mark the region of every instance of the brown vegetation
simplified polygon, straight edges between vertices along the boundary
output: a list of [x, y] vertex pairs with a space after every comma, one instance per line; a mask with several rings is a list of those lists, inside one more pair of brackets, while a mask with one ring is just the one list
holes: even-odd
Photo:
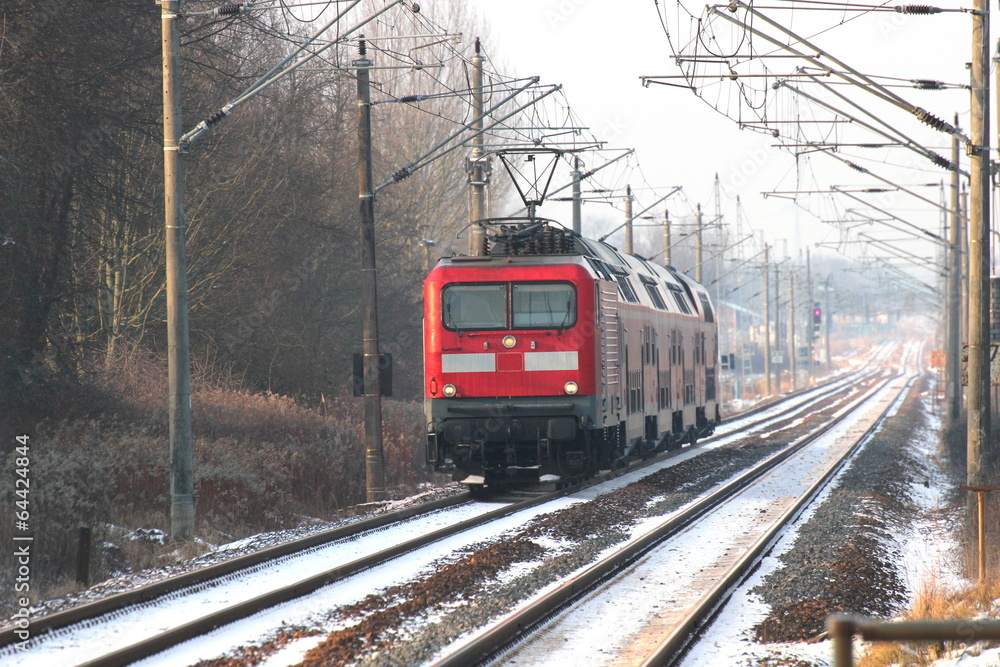
[[[32, 581], [34, 595], [71, 588], [78, 526], [94, 529], [95, 580], [125, 569], [154, 564], [169, 551], [156, 533], [136, 534], [135, 529], [166, 528], [167, 464], [161, 95], [159, 7], [136, 0], [90, 4], [9, 1], [0, 16], [0, 291], [0, 463], [6, 464], [18, 434], [31, 435], [31, 525], [37, 536]], [[360, 348], [356, 98], [354, 78], [329, 72], [287, 76], [201, 138], [186, 157], [186, 202], [198, 537], [212, 543], [320, 517], [364, 499], [360, 407], [349, 397], [351, 354]], [[418, 240], [431, 237], [445, 253], [466, 216], [464, 155], [457, 151], [378, 195], [376, 213], [383, 350], [394, 355], [394, 401], [388, 401], [384, 412], [388, 483], [400, 491], [427, 477], [419, 458], [423, 419], [415, 400], [421, 395], [421, 285], [426, 259]], [[244, 90], [293, 48], [282, 34], [298, 25], [280, 10], [230, 18], [193, 15], [217, 5], [193, 0], [181, 25], [184, 128], [189, 129]], [[373, 109], [375, 178], [383, 179], [455, 130], [454, 121], [468, 115], [467, 101], [452, 96], [411, 105], [380, 105]], [[377, 96], [416, 94], [436, 85], [417, 70], [385, 76]], [[460, 2], [436, 14], [458, 33], [472, 29]], [[434, 75], [458, 89], [467, 88], [466, 73], [459, 66]], [[357, 45], [346, 43], [326, 53], [330, 63], [350, 63]], [[13, 477], [0, 477], [0, 502], [13, 506]], [[0, 588], [10, 593], [8, 554], [0, 558]], [[427, 63], [444, 58], [443, 45], [420, 51]], [[391, 22], [368, 25], [368, 37], [393, 28]], [[9, 541], [14, 526], [2, 521], [0, 539]], [[375, 43], [373, 59], [388, 58]]]
[[[96, 360], [111, 359], [117, 349], [163, 351], [165, 327], [160, 57], [158, 8], [135, 0], [102, 4], [102, 12], [77, 4], [10, 1], [0, 17], [0, 121], [6, 132], [0, 148], [0, 297], [5, 325], [0, 331], [0, 413], [24, 417], [0, 422], [0, 448], [12, 433], [29, 431], [38, 420], [74, 411], [85, 369]], [[202, 137], [185, 158], [188, 273], [192, 356], [236, 369], [249, 389], [315, 397], [347, 388], [351, 353], [360, 347], [356, 90], [352, 76], [299, 74], [286, 77]], [[383, 344], [396, 360], [394, 388], [399, 396], [419, 395], [421, 362], [410, 353], [421, 341], [421, 285], [426, 260], [420, 239], [435, 239], [441, 252], [450, 252], [467, 215], [464, 156], [458, 150], [378, 194], [376, 216]], [[239, 94], [287, 53], [287, 18], [279, 11], [232, 19], [189, 19], [183, 23], [184, 124], [187, 129]], [[373, 108], [375, 176], [379, 182], [456, 130], [455, 121], [469, 114], [466, 100], [446, 97], [414, 105], [388, 104]], [[440, 86], [419, 72], [402, 72], [377, 82], [377, 100]], [[460, 2], [437, 15], [455, 29], [471, 28]], [[467, 87], [466, 73], [459, 66], [434, 75], [459, 90]], [[358, 47], [346, 43], [328, 54], [331, 62], [350, 63]], [[212, 3], [188, 2], [185, 10], [212, 9]], [[450, 54], [421, 50], [428, 63]], [[369, 38], [390, 27], [372, 23]]]
[[[1000, 578], [992, 574], [984, 585], [972, 584], [966, 588], [954, 589], [936, 580], [923, 581], [909, 609], [898, 618], [904, 621], [947, 620], [960, 620], [982, 618], [996, 619], [1000, 613]], [[918, 665], [929, 665], [950, 651], [959, 651], [965, 646], [972, 654], [996, 644], [987, 642], [968, 645], [956, 642], [931, 642], [872, 644], [859, 662], [860, 667], [884, 667], [897, 664]], [[967, 581], [976, 582], [978, 577], [978, 540], [974, 507], [975, 495], [956, 490], [953, 500], [959, 507], [965, 506], [967, 519], [959, 530], [957, 537], [962, 541], [962, 567]], [[967, 458], [966, 445], [967, 424], [964, 418], [943, 431], [942, 438], [945, 461], [953, 478], [964, 484]], [[986, 534], [987, 540], [988, 572], [1000, 573], [1000, 500], [990, 497], [987, 508]], [[992, 437], [994, 441], [1000, 440], [1000, 426], [994, 418]]]
[[[191, 552], [175, 553], [175, 547], [161, 540], [169, 527], [167, 486], [169, 453], [166, 420], [160, 397], [166, 382], [163, 366], [155, 357], [132, 357], [92, 375], [116, 409], [96, 419], [52, 420], [42, 423], [33, 439], [31, 513], [36, 538], [32, 582], [36, 595], [48, 597], [74, 588], [78, 527], [93, 528], [95, 550], [91, 579], [98, 581], [126, 571], [167, 564]], [[283, 528], [336, 515], [337, 511], [365, 500], [361, 408], [352, 400], [332, 400], [322, 410], [284, 396], [248, 392], [233, 385], [199, 379], [193, 396], [198, 537], [216, 545], [263, 531]], [[422, 417], [419, 404], [388, 400], [384, 409], [386, 466], [389, 485], [401, 495], [432, 478], [421, 461]], [[0, 523], [0, 540], [11, 540], [13, 524]], [[4, 566], [0, 581], [15, 569]], [[14, 587], [3, 584], [5, 595]]]

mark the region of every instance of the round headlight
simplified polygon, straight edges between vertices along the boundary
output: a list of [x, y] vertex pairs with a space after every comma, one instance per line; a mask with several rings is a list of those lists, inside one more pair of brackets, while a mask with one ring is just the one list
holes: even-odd
[[564, 389], [565, 393], [569, 395], [575, 395], [578, 391], [578, 386], [576, 382], [570, 381], [564, 384]]
[[502, 340], [502, 344], [507, 348], [513, 348], [517, 342], [515, 337], [512, 335], [506, 335]]
[[448, 397], [452, 397], [456, 395], [458, 389], [454, 385], [450, 384], [446, 384], [442, 389], [444, 396]]

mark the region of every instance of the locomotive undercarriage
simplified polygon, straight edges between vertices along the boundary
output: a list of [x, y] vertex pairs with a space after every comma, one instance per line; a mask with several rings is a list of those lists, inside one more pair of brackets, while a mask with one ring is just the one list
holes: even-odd
[[601, 470], [622, 468], [632, 460], [647, 457], [694, 442], [700, 437], [710, 435], [715, 426], [700, 415], [699, 423], [686, 429], [659, 431], [655, 418], [647, 418], [645, 437], [627, 438], [624, 421], [608, 428], [588, 423], [587, 397], [576, 397], [568, 401], [536, 400], [530, 403], [498, 403], [479, 399], [436, 402], [435, 408], [444, 408], [429, 425], [426, 458], [440, 472], [451, 474], [453, 479], [472, 488], [496, 487], [539, 482], [573, 483], [591, 477]]
[[456, 481], [468, 484], [502, 485], [526, 482], [556, 480], [564, 481], [581, 478], [594, 471], [595, 452], [593, 434], [588, 430], [579, 428], [576, 416], [519, 416], [447, 419], [428, 435], [428, 458], [440, 472], [451, 473]]

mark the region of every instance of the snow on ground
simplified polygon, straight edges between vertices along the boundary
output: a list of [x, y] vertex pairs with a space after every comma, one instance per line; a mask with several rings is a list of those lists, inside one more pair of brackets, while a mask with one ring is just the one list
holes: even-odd
[[[471, 544], [488, 539], [521, 526], [540, 514], [556, 511], [575, 503], [594, 498], [632, 483], [656, 470], [675, 465], [699, 454], [699, 450], [686, 450], [654, 466], [634, 471], [537, 508], [530, 509], [476, 530], [429, 546], [418, 552], [325, 588], [311, 595], [223, 628], [206, 638], [178, 647], [138, 664], [145, 665], [163, 665], [184, 664], [220, 654], [247, 643], [248, 638], [271, 636], [283, 622], [308, 626], [318, 624], [325, 610], [361, 599], [367, 593], [407, 581], [418, 575], [430, 562], [444, 557]], [[316, 644], [307, 638], [293, 643], [272, 657], [267, 664], [273, 666], [294, 663], [296, 657]], [[710, 446], [718, 446], [739, 437], [746, 437], [746, 432], [738, 432]], [[796, 403], [815, 399], [821, 389], [800, 398]], [[520, 564], [521, 570], [527, 570], [539, 564], [531, 562]], [[787, 409], [787, 404], [775, 412]]]
[[[963, 654], [956, 657], [946, 658], [930, 663], [928, 667], [997, 667], [1000, 663], [1000, 648], [995, 648], [982, 651], [980, 655], [965, 654], [966, 648], [961, 651]], [[968, 649], [973, 651], [976, 649]]]
[[[723, 509], [700, 521], [658, 547], [628, 571], [628, 575], [617, 578], [559, 616], [539, 633], [537, 640], [528, 642], [507, 656], [502, 664], [560, 666], [597, 665], [640, 660], [646, 642], [637, 619], [664, 619], [665, 628], [672, 623], [671, 617], [693, 604], [704, 590], [703, 586], [716, 575], [721, 563], [728, 563], [728, 553], [739, 553], [775, 520], [777, 513], [784, 511], [775, 505], [775, 499], [794, 499], [804, 491], [816, 476], [816, 469], [826, 469], [837, 441], [857, 439], [848, 435], [860, 419], [861, 415], [848, 419], [790, 461], [729, 501]], [[675, 516], [676, 512], [663, 517], [654, 517], [633, 526], [631, 540], [635, 539]], [[736, 664], [714, 654], [710, 661], [697, 664]], [[884, 401], [889, 399], [889, 388], [875, 394]], [[452, 645], [451, 650], [471, 638], [472, 634]], [[621, 544], [609, 549], [608, 554], [625, 546]]]
[[[791, 548], [798, 536], [798, 530], [809, 521], [815, 511], [836, 487], [836, 477], [824, 489], [788, 530], [782, 536], [754, 573], [739, 587], [713, 622], [703, 637], [684, 658], [681, 667], [701, 667], [719, 665], [740, 665], [757, 664], [766, 659], [776, 660], [781, 659], [808, 661], [816, 665], [829, 665], [833, 663], [830, 642], [804, 643], [777, 643], [761, 644], [756, 641], [753, 628], [768, 616], [769, 608], [753, 590], [762, 584], [766, 576], [783, 566], [779, 557]], [[892, 416], [899, 408], [901, 401], [897, 401], [886, 416]]]
[[[396, 510], [437, 500], [463, 493], [464, 489], [455, 485], [439, 487], [426, 483], [421, 485], [422, 491], [402, 499], [353, 507], [356, 514], [328, 521], [304, 518], [307, 525], [262, 533], [219, 545], [210, 545], [196, 538], [195, 542], [208, 548], [208, 552], [193, 559], [176, 562], [160, 567], [125, 573], [94, 585], [88, 589], [70, 595], [64, 598], [55, 598], [43, 601], [31, 609], [32, 618], [60, 611], [123, 592], [131, 591], [177, 575], [200, 569], [228, 560], [319, 533], [342, 527]], [[133, 539], [157, 540], [156, 532], [139, 530], [130, 533], [123, 528], [112, 525], [112, 533], [121, 533], [121, 539]], [[0, 627], [12, 625], [11, 619], [0, 620]], [[179, 552], [174, 552], [175, 558], [180, 558]]]
[[[229, 625], [201, 638], [187, 642], [136, 664], [144, 667], [161, 666], [168, 667], [195, 663], [199, 660], [217, 656], [244, 645], [254, 638], [271, 636], [284, 624], [307, 626], [324, 625], [323, 617], [330, 609], [359, 601], [372, 592], [390, 586], [403, 584], [428, 571], [429, 563], [448, 557], [474, 543], [486, 541], [505, 531], [512, 530], [540, 514], [574, 504], [580, 500], [567, 497], [542, 506], [522, 511], [489, 524], [437, 542], [417, 551], [325, 587], [309, 595], [261, 612], [249, 618]], [[381, 546], [386, 547], [399, 543], [397, 539], [389, 538]], [[284, 664], [274, 658], [269, 664]]]
[[[894, 541], [902, 547], [899, 561], [913, 599], [930, 581], [943, 592], [963, 589], [970, 583], [960, 575], [956, 543], [951, 538], [956, 519], [945, 512], [948, 481], [938, 467], [941, 422], [926, 400], [922, 403], [929, 420], [912, 444], [917, 454], [927, 462], [927, 478], [913, 484], [910, 499], [917, 504], [920, 517], [910, 528], [894, 533]], [[781, 566], [779, 558], [795, 541], [798, 533], [793, 526], [779, 541], [754, 574], [743, 584], [713, 623], [709, 636], [693, 649], [682, 664], [686, 667], [722, 664], [757, 664], [765, 659], [776, 661], [782, 659], [807, 661], [817, 665], [832, 665], [832, 648], [829, 642], [758, 644], [751, 629], [768, 615], [769, 609], [751, 590], [760, 585], [766, 576]], [[1000, 649], [989, 649], [978, 656], [964, 655], [933, 662], [933, 667], [983, 667], [1000, 665]], [[812, 506], [817, 508], [832, 488], [831, 483]], [[801, 526], [810, 519], [810, 509], [794, 525]], [[857, 654], [864, 650], [859, 642]]]
[[[280, 585], [303, 579], [318, 572], [465, 518], [491, 510], [495, 505], [474, 504], [451, 510], [444, 510], [405, 522], [403, 526], [380, 530], [360, 538], [321, 547], [283, 559], [280, 565], [231, 576], [221, 582], [200, 587], [195, 593], [170, 596], [136, 614], [119, 614], [114, 620], [89, 624], [88, 628], [53, 632], [40, 639], [29, 654], [0, 653], [0, 665], [70, 665], [88, 660], [100, 653], [129, 644], [143, 636], [185, 623], [239, 600], [257, 596]], [[358, 600], [374, 590], [411, 580], [431, 562], [475, 542], [484, 540], [523, 524], [541, 512], [550, 512], [627, 485], [657, 469], [674, 465], [699, 454], [698, 450], [688, 450], [651, 468], [633, 472], [534, 510], [528, 510], [479, 530], [438, 543], [418, 552], [325, 588], [305, 598], [283, 605], [217, 631], [210, 639], [187, 643], [141, 663], [145, 665], [165, 665], [186, 664], [217, 655], [247, 643], [249, 638], [269, 636], [284, 623], [310, 624], [313, 619], [332, 607]], [[242, 552], [260, 544], [260, 539], [250, 538], [219, 548], [218, 555]], [[312, 645], [307, 637], [290, 645], [279, 655], [292, 655], [303, 646]], [[744, 418], [720, 428], [720, 435], [737, 432]], [[798, 404], [814, 400], [822, 390], [816, 389], [793, 401]], [[763, 412], [767, 414], [789, 409], [786, 404]], [[720, 446], [733, 438], [724, 437], [710, 446]], [[282, 664], [283, 660], [273, 656], [267, 664]]]
[[370, 532], [354, 539], [340, 541], [286, 557], [279, 561], [228, 576], [210, 583], [194, 587], [191, 592], [171, 594], [132, 613], [118, 613], [111, 619], [89, 622], [87, 627], [55, 631], [35, 638], [30, 653], [10, 653], [0, 650], [0, 665], [33, 666], [69, 665], [85, 661], [114, 649], [132, 644], [139, 638], [180, 625], [228, 606], [325, 571], [338, 564], [350, 562], [371, 553], [494, 509], [496, 505], [471, 503], [421, 516], [391, 527]]
[[953, 592], [967, 587], [971, 583], [960, 575], [958, 544], [950, 538], [955, 528], [962, 521], [961, 516], [947, 510], [948, 481], [937, 465], [940, 435], [942, 425], [939, 416], [932, 413], [924, 401], [925, 411], [928, 416], [927, 426], [920, 431], [911, 446], [926, 463], [927, 477], [924, 483], [915, 483], [911, 490], [911, 499], [919, 508], [920, 518], [907, 530], [897, 534], [896, 539], [903, 547], [901, 558], [904, 577], [910, 589], [911, 599], [916, 597], [924, 586], [931, 585], [936, 586], [940, 592]]

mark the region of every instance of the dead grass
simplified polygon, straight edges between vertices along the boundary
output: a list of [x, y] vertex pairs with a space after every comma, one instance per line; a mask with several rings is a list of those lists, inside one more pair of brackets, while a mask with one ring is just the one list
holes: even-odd
[[[996, 603], [1000, 598], [1000, 578], [992, 577], [985, 586], [975, 585], [963, 590], [950, 590], [939, 581], [931, 580], [924, 582], [909, 611], [901, 616], [901, 620], [962, 620], [985, 617], [996, 618], [1000, 612]], [[921, 644], [880, 643], [871, 645], [863, 658], [858, 663], [860, 667], [886, 667], [890, 665], [928, 665], [952, 649], [965, 645], [951, 642], [928, 642]], [[975, 581], [978, 575], [978, 543], [975, 507], [975, 494], [957, 491], [953, 502], [966, 505], [966, 520], [960, 535], [963, 541], [962, 564], [966, 579]], [[964, 479], [966, 464], [966, 423], [963, 419], [944, 432], [943, 441], [951, 471], [957, 479]], [[986, 524], [988, 564], [988, 572], [1000, 572], [1000, 498], [995, 494], [989, 494]], [[969, 645], [972, 652], [992, 645], [988, 643]], [[993, 429], [994, 441], [1000, 438], [1000, 429]]]
[[[182, 554], [172, 545], [132, 538], [136, 528], [169, 530], [169, 451], [164, 364], [146, 354], [126, 356], [89, 373], [105, 406], [93, 419], [50, 420], [41, 424], [31, 443], [31, 517], [36, 536], [32, 578], [33, 592], [43, 599], [74, 590], [78, 528], [85, 525], [93, 530], [92, 581], [97, 582], [124, 571], [141, 569], [192, 556], [207, 547], [193, 544]], [[290, 397], [249, 392], [227, 369], [214, 368], [194, 374], [192, 391], [197, 537], [212, 545], [332, 516], [365, 500], [362, 406], [356, 400], [337, 398], [312, 406]], [[432, 479], [422, 462], [423, 414], [419, 403], [386, 400], [383, 413], [387, 483], [399, 496]], [[15, 570], [6, 551], [0, 557], [0, 585], [6, 597], [15, 587], [5, 579]], [[13, 507], [12, 475], [0, 479], [0, 495]], [[0, 541], [11, 544], [13, 522], [0, 522]], [[0, 451], [0, 464], [9, 469], [6, 452]]]
[[[991, 602], [1000, 596], [1000, 581], [985, 589], [977, 588], [961, 591], [948, 590], [935, 580], [926, 582], [918, 593], [910, 610], [899, 618], [903, 621], [952, 620], [965, 620], [980, 616], [992, 608]], [[920, 643], [878, 643], [870, 645], [864, 655], [858, 662], [859, 667], [887, 667], [891, 665], [927, 665], [940, 658], [947, 652], [963, 644], [948, 642], [924, 642]]]

